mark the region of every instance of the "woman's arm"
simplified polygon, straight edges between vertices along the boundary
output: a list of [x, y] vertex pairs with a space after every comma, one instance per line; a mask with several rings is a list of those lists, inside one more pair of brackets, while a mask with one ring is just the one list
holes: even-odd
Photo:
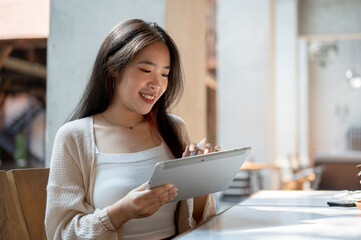
[[94, 209], [89, 203], [87, 196], [88, 187], [86, 187], [86, 175], [90, 175], [89, 169], [80, 161], [90, 161], [90, 159], [86, 159], [81, 149], [85, 148], [79, 134], [75, 137], [78, 125], [67, 125], [59, 129], [55, 139], [51, 161], [49, 179], [47, 187], [47, 200], [45, 222], [46, 233], [48, 239], [117, 239], [117, 233], [105, 230], [100, 221], [110, 230], [115, 230], [110, 221], [107, 214], [107, 209]]

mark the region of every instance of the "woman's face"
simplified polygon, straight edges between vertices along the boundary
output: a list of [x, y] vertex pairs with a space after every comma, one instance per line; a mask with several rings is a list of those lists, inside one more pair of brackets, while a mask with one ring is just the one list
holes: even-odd
[[167, 89], [168, 79], [168, 75], [170, 71], [170, 54], [167, 46], [163, 42], [159, 41], [151, 44], [141, 50], [135, 58], [131, 60], [120, 75], [116, 78], [113, 103], [118, 108], [143, 115], [149, 113], [154, 105]]

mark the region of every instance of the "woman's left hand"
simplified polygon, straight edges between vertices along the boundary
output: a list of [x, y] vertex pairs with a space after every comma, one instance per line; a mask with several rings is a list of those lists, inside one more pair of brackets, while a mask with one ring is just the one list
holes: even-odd
[[200, 149], [197, 149], [197, 144], [193, 142], [188, 146], [186, 146], [184, 153], [183, 151], [182, 157], [186, 157], [190, 156], [190, 154], [196, 151], [197, 151], [195, 155], [206, 154], [211, 152], [216, 151], [216, 152], [221, 150], [220, 146], [216, 145], [213, 149], [213, 147], [211, 143], [207, 143], [205, 146], [204, 150]]
[[[195, 223], [198, 224], [202, 222], [202, 218], [205, 206], [206, 206], [208, 195], [202, 195], [204, 196], [195, 197], [193, 203], [193, 211], [192, 215], [193, 219], [197, 222]], [[207, 154], [211, 152], [216, 151], [216, 152], [221, 150], [220, 146], [216, 145], [214, 148], [211, 143], [207, 143], [205, 146], [204, 150], [200, 149], [197, 149], [197, 145], [196, 143], [192, 143], [188, 146], [186, 146], [185, 150], [182, 155], [182, 157], [186, 157], [190, 156], [190, 154], [195, 152], [196, 151], [195, 155], [206, 154]]]

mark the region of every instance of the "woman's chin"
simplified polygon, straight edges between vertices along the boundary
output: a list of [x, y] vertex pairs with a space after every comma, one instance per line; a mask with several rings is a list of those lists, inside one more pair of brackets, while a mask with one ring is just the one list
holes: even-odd
[[147, 115], [149, 113], [151, 113], [149, 112], [153, 109], [151, 108], [147, 109], [142, 109], [135, 112], [139, 113], [141, 115]]

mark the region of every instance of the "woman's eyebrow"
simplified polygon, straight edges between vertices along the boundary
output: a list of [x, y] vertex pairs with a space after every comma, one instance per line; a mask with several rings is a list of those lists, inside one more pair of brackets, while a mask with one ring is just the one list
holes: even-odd
[[[140, 61], [136, 64], [145, 64], [153, 66], [156, 66], [156, 64], [152, 62], [147, 60], [142, 60], [144, 61]], [[165, 66], [164, 69], [170, 69], [170, 66]]]

